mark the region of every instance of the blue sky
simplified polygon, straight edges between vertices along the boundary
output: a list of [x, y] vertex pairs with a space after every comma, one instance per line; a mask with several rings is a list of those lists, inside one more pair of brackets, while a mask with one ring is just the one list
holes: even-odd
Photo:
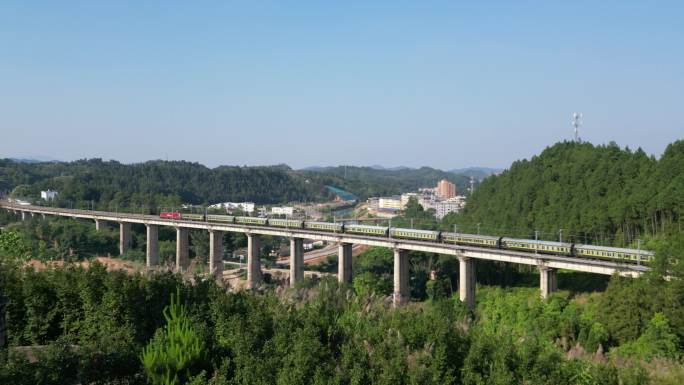
[[530, 157], [549, 145], [572, 136], [570, 114], [578, 110], [585, 114], [581, 137], [598, 144], [611, 141], [659, 155], [668, 143], [684, 137], [684, 6], [682, 2], [574, 1], [488, 2], [423, 1], [271, 2], [264, 1], [220, 2], [54, 2], [2, 1], [0, 13], [0, 156], [45, 156], [62, 160], [96, 157], [132, 162], [154, 159], [185, 159], [213, 166], [221, 164], [255, 165], [285, 163], [295, 167], [344, 164], [430, 166], [445, 169], [475, 165], [505, 167], [518, 158]]

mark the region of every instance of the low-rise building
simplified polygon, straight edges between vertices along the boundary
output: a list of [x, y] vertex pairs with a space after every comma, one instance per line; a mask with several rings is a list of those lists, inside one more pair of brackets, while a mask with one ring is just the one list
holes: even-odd
[[465, 196], [457, 196], [452, 198], [442, 201], [436, 203], [436, 211], [435, 216], [440, 220], [449, 213], [456, 212], [460, 211], [465, 205]]
[[390, 209], [401, 210], [402, 208], [401, 197], [399, 196], [393, 196], [391, 197], [380, 197], [379, 199], [379, 203], [378, 208], [381, 209]]
[[369, 211], [370, 210], [377, 210], [379, 207], [379, 198], [377, 197], [370, 197], [372, 198], [368, 198], [367, 203]]
[[271, 210], [271, 214], [274, 215], [281, 215], [292, 216], [294, 213], [294, 207], [282, 206], [284, 207], [272, 207]]
[[45, 191], [41, 191], [41, 198], [46, 201], [50, 201], [55, 199], [59, 194], [57, 191], [51, 190], [49, 189]]
[[401, 208], [404, 210], [408, 202], [411, 198], [415, 198], [417, 201], [419, 198], [419, 194], [417, 193], [405, 193], [401, 195]]
[[432, 209], [436, 210], [438, 201], [435, 195], [421, 195], [418, 199], [418, 203], [422, 206], [424, 210]]
[[224, 209], [227, 211], [232, 211], [237, 209], [241, 209], [242, 211], [247, 213], [251, 213], [255, 211], [255, 203], [251, 202], [224, 202], [219, 204], [210, 205], [209, 208], [218, 209]]

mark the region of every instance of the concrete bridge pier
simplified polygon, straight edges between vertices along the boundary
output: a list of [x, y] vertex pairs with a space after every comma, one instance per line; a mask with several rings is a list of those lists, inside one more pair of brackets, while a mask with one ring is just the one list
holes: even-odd
[[476, 283], [475, 264], [475, 260], [467, 257], [459, 257], [459, 296], [461, 301], [471, 310], [475, 308], [475, 291]]
[[340, 242], [338, 248], [338, 281], [341, 283], [351, 283], [352, 279], [352, 248], [353, 244], [349, 243], [344, 243]]
[[131, 246], [132, 241], [131, 234], [131, 223], [124, 222], [120, 222], [119, 247], [120, 255], [123, 255]]
[[95, 227], [98, 232], [104, 229], [105, 223], [105, 221], [99, 219], [95, 219]]
[[26, 212], [22, 211], [21, 212], [21, 217], [22, 221], [25, 221], [26, 219]]
[[146, 224], [146, 267], [150, 268], [158, 265], [159, 260], [158, 251], [158, 225]]
[[186, 228], [177, 227], [176, 230], [177, 235], [176, 244], [176, 272], [185, 272], [189, 265], [189, 230]]
[[408, 251], [394, 248], [394, 272], [393, 277], [394, 281], [393, 304], [396, 307], [404, 304], [408, 302], [410, 298], [409, 280]]
[[35, 217], [35, 213], [34, 212], [30, 212], [31, 218], [34, 218]]
[[250, 289], [254, 289], [258, 287], [262, 280], [262, 275], [260, 261], [260, 247], [259, 236], [255, 234], [250, 234], [246, 234], [248, 239], [247, 254], [247, 287]]
[[221, 277], [223, 269], [223, 232], [215, 230], [209, 230], [210, 239], [209, 240], [210, 244], [209, 253], [209, 270], [210, 274], [217, 278]]
[[294, 238], [290, 238], [290, 286], [293, 286], [299, 282], [303, 281], [303, 266], [304, 262], [303, 253], [303, 238], [296, 238], [292, 237]]
[[541, 298], [546, 299], [553, 292], [557, 290], [557, 269], [541, 266], [539, 267], [540, 277], [540, 282]]
[[46, 219], [46, 215], [43, 213], [44, 214], [40, 214], [42, 215], [42, 219], [45, 220]]

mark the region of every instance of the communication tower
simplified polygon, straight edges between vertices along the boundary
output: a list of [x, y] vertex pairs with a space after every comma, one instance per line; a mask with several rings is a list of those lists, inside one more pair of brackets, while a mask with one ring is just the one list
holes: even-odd
[[572, 116], [572, 125], [574, 128], [574, 138], [575, 142], [581, 142], [581, 138], [579, 136], [579, 128], [582, 124], [582, 113], [580, 113], [575, 112]]

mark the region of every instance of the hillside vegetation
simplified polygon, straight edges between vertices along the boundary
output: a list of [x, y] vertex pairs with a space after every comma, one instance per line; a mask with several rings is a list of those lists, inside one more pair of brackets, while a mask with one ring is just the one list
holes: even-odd
[[177, 206], [181, 203], [197, 204], [230, 201], [254, 201], [260, 203], [273, 203], [322, 199], [328, 197], [323, 185], [308, 183], [303, 177], [286, 166], [252, 167], [223, 166], [211, 169], [200, 164], [181, 161], [152, 161], [135, 164], [124, 164], [114, 161], [93, 159], [64, 163], [39, 163], [35, 164], [19, 163], [7, 160], [0, 161], [0, 190], [12, 191], [17, 196], [39, 197], [41, 190], [52, 189], [60, 192], [58, 204], [83, 208], [94, 201], [98, 208], [106, 210], [115, 207], [136, 207]]
[[[147, 383], [218, 384], [561, 384], [684, 384], [684, 261], [684, 234], [680, 230], [684, 142], [675, 142], [659, 160], [612, 145], [559, 143], [529, 161], [516, 162], [506, 173], [485, 180], [463, 215], [451, 215], [439, 224], [413, 200], [398, 223], [404, 226], [411, 222], [438, 228], [481, 224], [484, 231], [515, 227], [521, 234], [536, 229], [555, 235], [557, 226], [576, 237], [604, 232], [604, 238], [618, 245], [646, 237], [646, 245], [656, 249], [659, 264], [641, 278], [608, 277], [559, 271], [559, 291], [541, 301], [536, 268], [477, 260], [477, 307], [471, 312], [458, 299], [458, 261], [452, 257], [418, 252], [409, 252], [410, 304], [397, 310], [391, 307], [393, 252], [386, 248], [372, 248], [353, 259], [354, 278], [351, 285], [338, 285], [331, 276], [319, 282], [307, 280], [297, 287], [285, 290], [272, 281], [258, 291], [233, 293], [209, 280], [164, 273], [128, 275], [122, 271], [110, 272], [94, 262], [87, 270], [72, 265], [38, 272], [23, 267], [26, 256], [65, 258], [116, 249], [116, 231], [95, 232], [92, 225], [68, 219], [8, 223], [0, 233], [0, 295], [5, 299], [9, 349], [0, 349], [0, 383], [17, 384], [143, 384]], [[202, 238], [190, 236], [196, 258], [207, 254], [208, 234], [201, 232]], [[160, 233], [160, 254], [174, 255], [173, 232]], [[244, 239], [226, 235], [223, 243], [227, 251], [244, 246]], [[38, 362], [26, 361], [26, 345], [37, 352]], [[15, 216], [0, 213], [0, 223], [18, 220]], [[320, 266], [334, 272], [335, 261]], [[308, 185], [325, 184], [310, 178]]]
[[641, 150], [622, 149], [615, 144], [596, 146], [589, 143], [563, 142], [547, 148], [539, 155], [527, 160], [516, 161], [501, 175], [488, 177], [469, 199], [466, 209], [457, 219], [462, 231], [474, 231], [479, 222], [483, 233], [532, 238], [536, 229], [541, 239], [557, 240], [561, 228], [564, 240], [612, 245], [636, 245], [636, 240], [662, 237], [681, 232], [681, 219], [684, 212], [684, 141], [678, 141], [669, 145], [660, 159], [648, 156]]
[[[532, 385], [557, 384], [679, 384], [684, 378], [681, 363], [680, 309], [668, 307], [632, 325], [612, 318], [616, 313], [603, 311], [620, 291], [620, 286], [611, 287], [607, 296], [583, 295], [573, 299], [560, 292], [547, 301], [540, 300], [537, 289], [502, 290], [497, 288], [479, 288], [477, 311], [472, 315], [454, 296], [392, 309], [387, 298], [367, 293], [354, 293], [352, 288], [328, 280], [313, 287], [284, 291], [269, 290], [264, 294], [225, 292], [208, 279], [191, 284], [170, 273], [129, 276], [122, 272], [107, 272], [95, 263], [89, 270], [70, 267], [37, 273], [0, 264], [0, 276], [5, 282], [10, 350], [0, 350], [0, 384], [207, 384], [268, 384], [291, 385], [322, 384], [525, 384]], [[33, 345], [38, 361], [30, 364], [18, 346]], [[183, 305], [166, 308], [172, 295]]]
[[222, 166], [211, 169], [198, 163], [179, 161], [151, 161], [134, 164], [123, 164], [116, 161], [104, 161], [100, 159], [82, 160], [71, 162], [26, 163], [5, 159], [0, 161], [0, 192], [9, 192], [18, 197], [39, 198], [41, 190], [53, 189], [59, 191], [60, 195], [56, 204], [65, 207], [89, 208], [94, 204], [97, 209], [112, 210], [116, 208], [139, 208], [143, 206], [150, 210], [161, 207], [177, 206], [182, 203], [203, 204], [230, 201], [251, 201], [261, 204], [269, 204], [328, 200], [335, 197], [325, 186], [334, 186], [350, 192], [363, 200], [370, 196], [399, 194], [408, 191], [414, 191], [421, 187], [434, 187], [439, 179], [447, 179], [457, 184], [460, 191], [464, 191], [468, 177], [426, 167], [419, 169], [391, 170], [378, 170], [366, 167], [343, 167], [321, 169], [316, 171], [296, 171], [284, 165], [256, 167]]

